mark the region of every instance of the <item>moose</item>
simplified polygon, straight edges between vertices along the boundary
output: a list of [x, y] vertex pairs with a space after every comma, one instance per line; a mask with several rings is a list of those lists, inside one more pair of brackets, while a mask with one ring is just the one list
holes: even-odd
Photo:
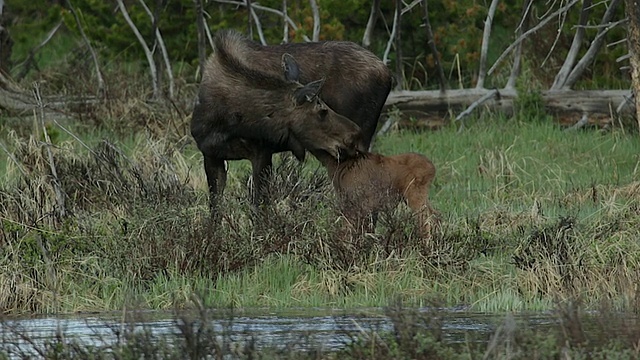
[[264, 202], [264, 191], [272, 166], [272, 154], [290, 151], [301, 161], [305, 159], [305, 149], [330, 159], [352, 156], [357, 151], [367, 151], [378, 123], [379, 116], [391, 88], [392, 78], [390, 71], [374, 54], [354, 43], [338, 41], [299, 43], [265, 46], [254, 42], [231, 30], [217, 31], [214, 41], [214, 52], [203, 66], [203, 74], [191, 121], [191, 133], [203, 155], [210, 196], [210, 207], [213, 215], [226, 184], [225, 160], [251, 160], [253, 181], [253, 204]]
[[319, 155], [318, 159], [327, 169], [330, 178], [338, 196], [340, 209], [344, 215], [358, 231], [373, 232], [380, 211], [397, 206], [402, 199], [414, 213], [422, 236], [428, 237], [432, 235], [433, 225], [437, 227], [439, 223], [439, 213], [433, 209], [429, 201], [429, 188], [436, 174], [435, 166], [426, 156], [416, 153], [406, 153], [397, 155], [387, 156], [369, 152], [360, 152], [355, 156], [342, 161], [336, 161], [327, 155]]

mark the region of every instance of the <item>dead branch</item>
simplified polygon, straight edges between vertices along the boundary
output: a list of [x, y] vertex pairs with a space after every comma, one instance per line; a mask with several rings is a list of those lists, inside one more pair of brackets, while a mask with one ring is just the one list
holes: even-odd
[[494, 63], [490, 69], [488, 70], [487, 75], [491, 75], [497, 68], [506, 57], [510, 53], [514, 50], [515, 47], [519, 44], [525, 39], [539, 30], [552, 20], [554, 17], [567, 11], [577, 3], [581, 0], [572, 0], [563, 7], [551, 14], [542, 19], [537, 25], [525, 32], [520, 36], [511, 44], [507, 47]]
[[197, 40], [198, 48], [198, 57], [200, 69], [203, 67], [206, 61], [206, 39], [208, 39], [210, 47], [213, 49], [213, 40], [205, 20], [204, 10], [202, 0], [194, 0], [196, 15]]
[[394, 19], [394, 27], [396, 27], [395, 37], [394, 37], [396, 56], [395, 62], [396, 66], [396, 72], [399, 81], [397, 81], [396, 85], [396, 89], [402, 89], [405, 77], [404, 72], [401, 37], [402, 29], [401, 23], [402, 19], [402, 12], [403, 0], [396, 0], [396, 12], [398, 15], [396, 19]]
[[608, 25], [605, 27], [601, 27], [589, 47], [587, 51], [575, 66], [569, 75], [562, 88], [570, 88], [574, 85], [584, 72], [588, 65], [592, 63], [604, 42], [605, 36], [609, 30], [627, 21], [625, 19], [612, 23], [610, 23], [621, 0], [612, 0], [612, 1], [602, 18], [601, 25]]
[[312, 11], [313, 17], [313, 30], [312, 41], [316, 42], [319, 41], [320, 27], [320, 15], [319, 8], [317, 4], [316, 0], [309, 0]]
[[456, 117], [454, 121], [459, 121], [472, 113], [475, 108], [481, 105], [487, 101], [495, 97], [499, 99], [500, 97], [500, 93], [498, 89], [493, 89], [481, 97], [476, 101], [469, 106], [466, 110], [462, 112]]
[[252, 6], [251, 10], [251, 16], [253, 17], [258, 35], [260, 41], [262, 45], [267, 45], [267, 42], [263, 32], [262, 26], [260, 20]]
[[[505, 88], [510, 89], [515, 87], [517, 79], [520, 73], [522, 52], [522, 42], [516, 46], [511, 72]], [[530, 11], [533, 1], [534, 0], [526, 0], [523, 7], [523, 10], [520, 24], [517, 26], [516, 33], [516, 37], [520, 37], [528, 27], [529, 23]]]
[[[429, 91], [392, 91], [385, 104], [386, 109], [398, 109], [402, 111], [418, 110], [424, 112], [448, 112], [453, 109], [460, 109], [468, 106], [495, 90], [470, 88], [471, 89], [451, 89], [444, 93], [437, 90]], [[541, 92], [542, 100], [547, 109], [554, 112], [565, 113], [585, 112], [590, 113], [610, 114], [610, 109], [624, 101], [629, 92], [628, 90], [562, 90], [547, 90]], [[499, 89], [500, 97], [491, 97], [483, 103], [488, 107], [495, 110], [512, 111], [514, 102], [518, 95], [517, 89]], [[633, 108], [626, 103], [621, 108], [619, 113], [627, 113]]]
[[396, 6], [396, 8], [394, 14], [394, 18], [391, 33], [384, 52], [382, 62], [388, 65], [389, 61], [389, 56], [391, 49], [393, 43], [395, 39], [395, 35], [397, 31], [398, 18], [400, 17], [400, 12]]
[[429, 17], [428, 0], [423, 0], [424, 15], [423, 24], [425, 28], [427, 36], [428, 45], [432, 54], [434, 58], [434, 62], [436, 69], [439, 83], [440, 91], [444, 92], [447, 88], [447, 84], [443, 69], [442, 64], [440, 60], [440, 55], [436, 47], [435, 42], [435, 38], [432, 29]]
[[93, 48], [89, 39], [85, 33], [78, 14], [72, 4], [70, 0], [66, 0], [68, 6], [74, 17], [77, 26], [83, 40], [87, 46], [89, 50], [93, 60], [96, 71], [96, 75], [98, 83], [98, 96], [102, 98], [105, 94], [105, 85], [100, 68], [98, 59], [97, 54]]
[[41, 43], [29, 51], [29, 54], [25, 60], [20, 64], [23, 68], [16, 78], [19, 80], [24, 78], [29, 72], [32, 66], [35, 62], [35, 56], [39, 50], [43, 48], [53, 37], [57, 32], [62, 25], [62, 22], [60, 22], [52, 28], [47, 34]]
[[578, 26], [570, 48], [563, 64], [560, 70], [557, 74], [551, 87], [551, 89], [556, 89], [560, 88], [564, 85], [577, 58], [584, 38], [585, 32], [584, 26], [587, 22], [590, 14], [592, 0], [584, 0], [583, 3], [579, 18]]
[[486, 74], [486, 65], [490, 38], [493, 19], [494, 18], [498, 3], [498, 0], [492, 0], [488, 12], [484, 25], [483, 35], [481, 48], [480, 61], [478, 76], [476, 87], [479, 88], [483, 88]]
[[65, 200], [57, 173], [57, 171], [51, 149], [52, 144], [45, 125], [45, 120], [44, 111], [45, 105], [42, 100], [38, 83], [35, 82], [33, 94], [38, 107], [34, 114], [38, 120], [43, 132], [45, 142], [44, 146], [47, 152], [52, 179], [52, 183], [56, 197], [57, 203], [57, 208], [59, 219], [65, 218], [66, 213]]
[[[287, 16], [281, 11], [264, 6], [258, 4], [254, 4], [251, 6], [255, 9], [275, 14], [283, 18], [294, 30], [298, 32], [299, 28], [291, 18]], [[235, 5], [236, 6], [247, 6], [244, 2], [235, 1], [231, 0], [212, 0], [218, 3]], [[303, 40], [307, 42], [312, 41], [305, 35], [303, 35]]]
[[[155, 35], [162, 54], [163, 60], [165, 64], [165, 68], [169, 81], [169, 98], [173, 99], [174, 95], [174, 91], [175, 83], [173, 76], [172, 67], [169, 58], [167, 50], [160, 31], [156, 25], [155, 30]], [[144, 1], [145, 0], [139, 0], [139, 1], [149, 16], [152, 22], [156, 22], [155, 17]]]
[[628, 42], [629, 52], [631, 55], [630, 59], [632, 83], [635, 102], [635, 111], [636, 119], [640, 132], [640, 50], [640, 0], [625, 0], [625, 11], [626, 15], [630, 20], [628, 28]]
[[246, 5], [248, 15], [247, 20], [247, 32], [249, 39], [253, 39], [252, 17], [252, 4], [251, 0], [245, 0], [245, 7]]
[[362, 47], [369, 48], [371, 44], [371, 37], [377, 21], [380, 5], [381, 0], [373, 0], [370, 13], [364, 33], [362, 43]]
[[588, 123], [589, 119], [588, 115], [587, 113], [583, 113], [582, 118], [581, 116], [580, 120], [570, 127], [569, 127], [564, 130], [565, 132], [574, 131], [579, 129], [583, 127]]
[[158, 100], [159, 96], [159, 88], [157, 72], [153, 56], [146, 42], [135, 25], [131, 19], [125, 6], [122, 0], [117, 0], [118, 6], [126, 21], [129, 26], [138, 40], [144, 52], [150, 67], [150, 74], [152, 79], [153, 93], [153, 98]]
[[289, 26], [287, 21], [285, 20], [287, 16], [287, 0], [283, 0], [282, 6], [283, 22], [283, 38], [282, 43], [288, 43], [289, 37]]

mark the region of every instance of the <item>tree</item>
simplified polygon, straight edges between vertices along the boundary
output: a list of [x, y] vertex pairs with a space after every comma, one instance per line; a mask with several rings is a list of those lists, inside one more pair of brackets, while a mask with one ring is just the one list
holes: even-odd
[[5, 20], [4, 13], [4, 0], [0, 0], [0, 71], [6, 73], [9, 71], [10, 59], [12, 50], [13, 42], [9, 34], [8, 29], [4, 25]]
[[640, 0], [626, 0], [626, 13], [629, 20], [628, 31], [628, 39], [630, 57], [632, 80], [632, 84], [635, 96], [635, 102], [636, 118], [640, 131], [640, 50]]

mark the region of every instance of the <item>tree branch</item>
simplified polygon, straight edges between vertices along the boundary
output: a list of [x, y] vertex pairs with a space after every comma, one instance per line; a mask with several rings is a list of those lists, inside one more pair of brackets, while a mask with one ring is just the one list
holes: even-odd
[[283, 28], [283, 38], [282, 43], [288, 43], [289, 39], [289, 26], [287, 20], [286, 22], [287, 14], [287, 0], [282, 0]]
[[486, 65], [490, 38], [493, 19], [494, 18], [498, 3], [498, 0], [492, 0], [488, 12], [485, 22], [484, 27], [481, 49], [480, 59], [480, 63], [476, 88], [483, 88], [486, 74]]
[[157, 71], [153, 56], [146, 42], [135, 25], [131, 19], [125, 6], [122, 0], [117, 0], [118, 6], [125, 19], [125, 20], [132, 30], [142, 47], [150, 67], [150, 73], [152, 78], [153, 94], [154, 99], [159, 99], [159, 91]]
[[316, 0], [309, 0], [312, 11], [313, 17], [313, 30], [312, 41], [316, 42], [319, 41], [320, 27], [320, 15], [319, 8], [317, 4]]
[[423, 24], [426, 29], [428, 44], [434, 58], [434, 64], [435, 64], [439, 82], [440, 90], [441, 92], [445, 92], [448, 86], [446, 80], [442, 64], [440, 60], [440, 55], [436, 47], [434, 34], [433, 33], [429, 17], [428, 0], [423, 0], [424, 14]]
[[592, 63], [597, 54], [604, 42], [606, 33], [613, 28], [627, 21], [628, 20], [624, 19], [613, 23], [610, 23], [621, 0], [612, 0], [611, 4], [603, 16], [601, 23], [608, 26], [599, 28], [597, 35], [591, 43], [587, 51], [575, 66], [571, 72], [563, 85], [563, 88], [571, 88], [578, 80], [584, 72], [588, 65]]
[[[260, 5], [254, 4], [251, 6], [255, 9], [275, 14], [283, 18], [295, 31], [299, 30], [298, 26], [295, 23], [291, 18], [287, 16], [281, 11]], [[212, 0], [218, 3], [235, 5], [236, 6], [246, 6], [245, 2], [241, 2], [229, 0]], [[303, 39], [308, 42], [311, 41], [306, 35], [303, 35]]]
[[498, 58], [490, 69], [487, 73], [487, 75], [491, 75], [511, 51], [519, 44], [525, 39], [539, 30], [552, 20], [554, 17], [567, 11], [577, 3], [581, 0], [572, 0], [564, 6], [553, 13], [542, 19], [537, 25], [530, 29], [520, 36], [511, 44], [504, 51]]
[[[511, 71], [509, 78], [505, 87], [507, 89], [511, 89], [515, 87], [517, 79], [520, 73], [522, 52], [522, 42], [516, 46], [516, 48]], [[516, 30], [516, 37], [521, 36], [524, 30], [528, 28], [530, 14], [530, 10], [533, 2], [533, 0], [526, 0], [524, 4], [523, 9], [521, 21]]]
[[371, 44], [371, 37], [377, 21], [380, 4], [381, 0], [373, 0], [370, 13], [364, 33], [362, 43], [362, 47], [369, 48]]
[[590, 14], [592, 0], [584, 0], [583, 3], [579, 18], [579, 25], [576, 30], [570, 49], [560, 70], [557, 74], [551, 87], [551, 89], [557, 89], [562, 87], [565, 83], [576, 60], [584, 38], [585, 32], [584, 26], [587, 22]]
[[96, 74], [98, 82], [98, 93], [100, 97], [105, 96], [105, 84], [102, 76], [98, 59], [97, 54], [93, 48], [87, 36], [84, 31], [79, 17], [77, 13], [70, 0], [66, 0], [68, 6], [73, 15], [79, 31], [83, 39], [89, 50], [93, 60], [96, 71]]
[[[165, 64], [166, 71], [169, 81], [169, 98], [173, 100], [174, 94], [174, 88], [175, 82], [173, 77], [172, 68], [169, 58], [167, 50], [160, 31], [156, 25], [155, 30], [155, 35], [162, 54], [163, 60]], [[139, 1], [149, 16], [152, 22], [156, 23], [156, 18], [143, 0], [139, 0]]]

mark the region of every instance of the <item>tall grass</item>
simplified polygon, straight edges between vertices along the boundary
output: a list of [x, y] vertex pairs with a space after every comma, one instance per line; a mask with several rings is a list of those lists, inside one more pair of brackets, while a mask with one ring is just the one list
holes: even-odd
[[[410, 213], [404, 206], [382, 216], [375, 233], [362, 236], [345, 231], [344, 221], [336, 207], [333, 191], [324, 171], [313, 158], [301, 165], [286, 156], [277, 158], [269, 195], [271, 204], [256, 211], [250, 206], [248, 193], [249, 169], [246, 162], [232, 162], [220, 226], [209, 222], [205, 178], [200, 155], [188, 138], [169, 132], [173, 125], [156, 113], [155, 122], [144, 125], [149, 131], [121, 136], [115, 129], [123, 118], [111, 118], [92, 126], [48, 122], [44, 130], [36, 121], [16, 129], [4, 122], [5, 145], [10, 153], [5, 157], [0, 188], [0, 307], [5, 313], [110, 310], [124, 307], [165, 308], [188, 306], [191, 294], [200, 294], [205, 306], [329, 306], [352, 307], [386, 305], [391, 298], [402, 298], [406, 304], [421, 305], [437, 300], [446, 306], [459, 306], [475, 310], [496, 311], [550, 308], [556, 300], [580, 297], [587, 308], [609, 298], [619, 309], [636, 310], [640, 301], [637, 280], [640, 270], [640, 192], [638, 138], [616, 129], [606, 132], [589, 129], [567, 133], [548, 119], [532, 118], [521, 112], [512, 118], [490, 113], [469, 121], [463, 133], [453, 126], [434, 132], [396, 131], [377, 139], [375, 151], [390, 155], [414, 150], [428, 155], [436, 165], [438, 171], [431, 193], [432, 204], [443, 214], [443, 228], [431, 239], [420, 238]], [[47, 130], [51, 144], [41, 137]]]

